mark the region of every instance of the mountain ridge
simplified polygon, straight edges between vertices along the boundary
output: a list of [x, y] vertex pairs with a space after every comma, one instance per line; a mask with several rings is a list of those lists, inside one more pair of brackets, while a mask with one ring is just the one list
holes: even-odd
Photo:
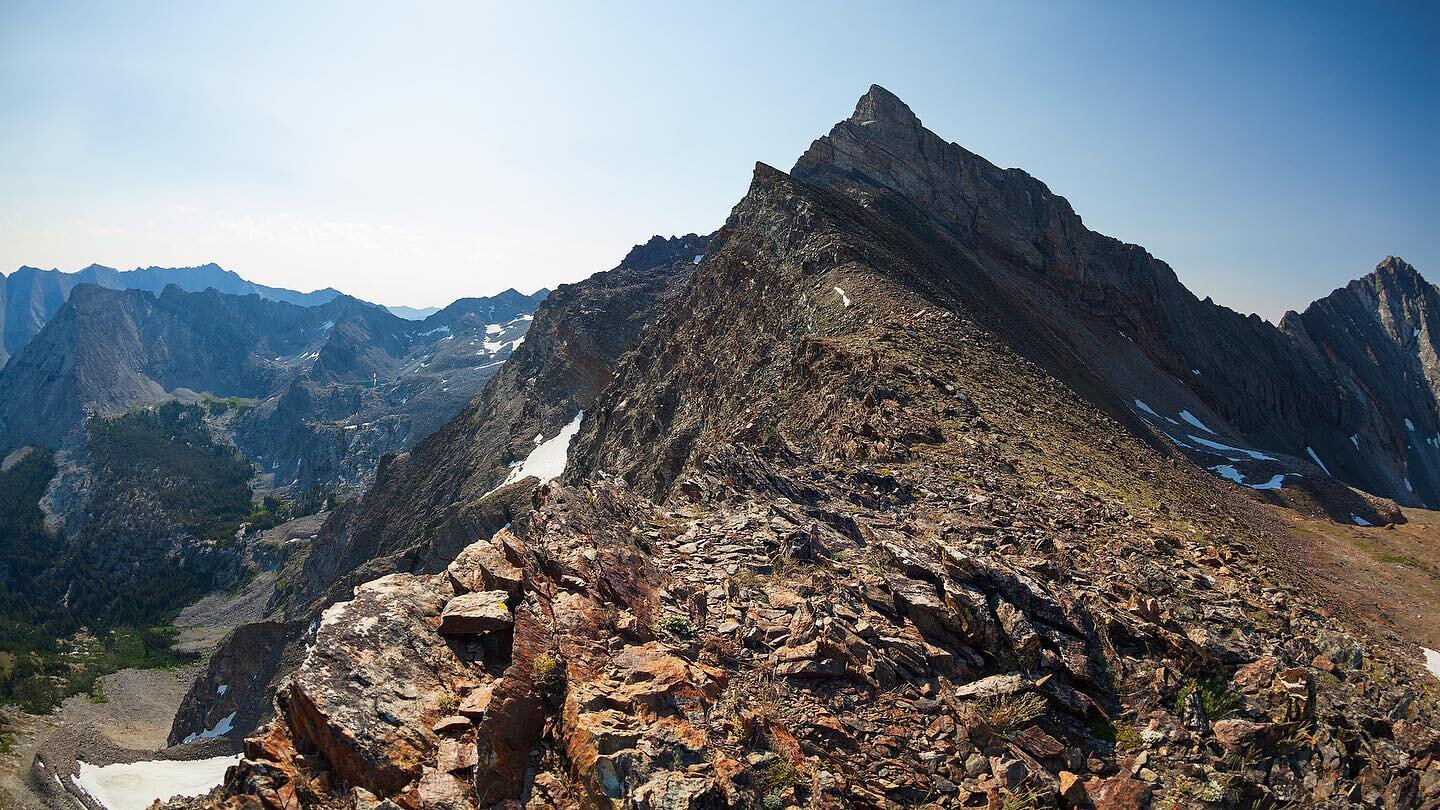
[[[248, 740], [241, 762], [212, 796], [179, 806], [275, 808], [335, 804], [412, 807], [1084, 807], [1419, 806], [1440, 801], [1440, 709], [1413, 645], [1326, 588], [1334, 570], [1307, 568], [1314, 551], [1276, 507], [1315, 508], [1335, 519], [1399, 520], [1398, 509], [1332, 481], [1324, 467], [1339, 458], [1306, 427], [1344, 428], [1357, 413], [1333, 397], [1390, 366], [1324, 350], [1347, 334], [1335, 327], [1303, 340], [1199, 300], [1149, 253], [1084, 229], [1065, 201], [1022, 172], [1002, 171], [927, 132], [899, 101], [877, 87], [789, 173], [758, 163], [747, 192], [674, 288], [637, 310], [632, 339], [578, 380], [571, 362], [540, 425], [474, 407], [409, 460], [397, 459], [358, 510], [397, 510], [392, 537], [421, 536], [375, 556], [375, 530], [329, 537], [336, 550], [305, 566], [336, 585], [292, 614], [304, 660], [276, 683], [275, 718]], [[503, 443], [543, 446], [578, 418], [565, 473], [547, 483], [527, 478], [496, 488]], [[192, 691], [193, 704], [225, 709], [231, 675], [212, 667]], [[604, 324], [606, 312], [560, 296], [546, 319], [570, 302], [578, 335]], [[348, 549], [365, 577], [332, 578]], [[1247, 485], [1263, 469], [1278, 469], [1275, 487]], [[528, 352], [508, 374], [529, 380]], [[1359, 345], [1384, 347], [1363, 324]], [[1370, 441], [1389, 428], [1379, 420], [1363, 430]], [[1383, 316], [1361, 305], [1362, 324]]]

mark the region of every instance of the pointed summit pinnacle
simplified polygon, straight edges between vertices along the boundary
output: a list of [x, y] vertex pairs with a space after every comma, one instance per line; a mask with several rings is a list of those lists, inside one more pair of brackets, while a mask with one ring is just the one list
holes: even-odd
[[921, 122], [905, 102], [881, 86], [872, 84], [868, 91], [860, 98], [850, 120], [861, 125], [872, 125], [877, 123], [890, 124], [900, 124], [917, 128], [921, 126]]

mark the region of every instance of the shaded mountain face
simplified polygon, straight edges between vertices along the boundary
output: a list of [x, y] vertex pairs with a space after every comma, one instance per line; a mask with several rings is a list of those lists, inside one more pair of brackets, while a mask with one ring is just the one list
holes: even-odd
[[182, 268], [149, 267], [123, 271], [95, 264], [73, 273], [24, 266], [0, 280], [0, 366], [32, 339], [59, 309], [76, 285], [89, 284], [115, 290], [136, 289], [159, 294], [171, 284], [191, 293], [209, 289], [236, 295], [258, 295], [262, 298], [305, 306], [317, 306], [340, 296], [339, 292], [330, 288], [307, 293], [255, 284], [212, 263], [196, 267]]
[[[1377, 364], [1370, 358], [1395, 356], [1397, 340], [1413, 355], [1423, 305], [1398, 303], [1435, 297], [1435, 289], [1416, 275], [1408, 286], [1383, 283], [1405, 263], [1391, 258], [1371, 277], [1351, 285], [1352, 306], [1344, 312], [1323, 301], [1277, 328], [1253, 315], [1246, 317], [1190, 294], [1170, 268], [1142, 249], [1087, 230], [1065, 200], [1019, 169], [1003, 169], [927, 131], [905, 104], [881, 88], [872, 88], [849, 118], [813, 144], [793, 169], [795, 178], [840, 192], [866, 207], [930, 223], [936, 248], [951, 252], [945, 268], [925, 283], [965, 289], [989, 329], [1113, 414], [1137, 417], [1211, 471], [1251, 486], [1284, 477], [1270, 497], [1317, 508], [1342, 521], [1365, 506], [1324, 480], [1330, 476], [1406, 505], [1438, 504], [1440, 493], [1433, 484], [1431, 451], [1437, 450], [1434, 395], [1414, 396], [1417, 365]], [[1302, 336], [1301, 321], [1320, 334], [1349, 334], [1345, 351]], [[1416, 427], [1413, 441], [1398, 430], [1407, 414]], [[1385, 285], [1388, 295], [1354, 292]], [[1406, 486], [1406, 469], [1421, 468]]]
[[[1047, 806], [1085, 807], [1420, 806], [1440, 800], [1431, 752], [1440, 736], [1440, 710], [1410, 645], [1374, 632], [1302, 575], [1307, 548], [1253, 492], [1188, 462], [1212, 450], [1261, 464], [1240, 443], [1273, 449], [1312, 414], [1327, 413], [1310, 379], [1267, 390], [1298, 364], [1322, 374], [1336, 362], [1298, 346], [1290, 333], [1197, 300], [1144, 251], [1085, 231], [1066, 203], [1020, 172], [1000, 170], [926, 132], [897, 98], [873, 87], [851, 118], [815, 145], [791, 174], [758, 165], [750, 188], [677, 289], [664, 294], [611, 366], [579, 350], [550, 377], [519, 351], [469, 410], [387, 470], [353, 513], [396, 518], [356, 524], [306, 571], [354, 591], [326, 593], [303, 662], [278, 685], [276, 719], [257, 734], [220, 791], [184, 806], [269, 807], [391, 802], [406, 807], [776, 807]], [[562, 477], [503, 484], [501, 464], [556, 436], [584, 409]], [[598, 316], [581, 307], [550, 353], [584, 349]], [[1385, 504], [1319, 487], [1315, 500], [1381, 519]], [[558, 290], [537, 315], [528, 348], [542, 327], [582, 285]], [[1307, 464], [1276, 449], [1272, 464]], [[469, 539], [441, 574], [444, 552]]]

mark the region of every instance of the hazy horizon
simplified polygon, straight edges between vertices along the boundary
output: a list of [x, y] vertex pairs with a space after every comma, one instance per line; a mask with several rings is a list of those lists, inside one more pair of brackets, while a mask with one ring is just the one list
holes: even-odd
[[725, 17], [659, 4], [615, 8], [431, 5], [402, 14], [384, 5], [81, 5], [20, 2], [0, 10], [0, 272], [27, 265], [73, 271], [93, 263], [119, 268], [216, 264], [257, 283], [306, 291], [328, 287], [386, 305], [441, 306], [457, 298], [557, 286], [613, 266], [631, 246], [652, 236], [712, 231], [742, 196], [756, 160], [785, 169], [875, 82], [904, 98], [931, 130], [1001, 165], [1023, 169], [1069, 200], [1091, 229], [1148, 248], [1199, 296], [1274, 320], [1369, 272], [1388, 254], [1440, 276], [1440, 153], [1432, 143], [1440, 115], [1440, 12], [1426, 3], [1373, 10], [1334, 5], [1159, 7], [1136, 3], [1093, 8], [1052, 5], [914, 5], [883, 9], [851, 4], [742, 5]]

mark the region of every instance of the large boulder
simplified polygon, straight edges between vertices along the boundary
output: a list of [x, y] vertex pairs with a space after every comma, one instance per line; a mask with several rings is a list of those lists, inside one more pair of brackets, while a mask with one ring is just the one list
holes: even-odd
[[441, 614], [438, 630], [440, 634], [451, 636], [477, 635], [510, 629], [514, 623], [514, 617], [507, 603], [509, 594], [504, 591], [483, 591], [458, 595], [449, 600]]
[[321, 753], [341, 780], [385, 796], [394, 796], [420, 777], [423, 764], [433, 760], [437, 742], [433, 728], [441, 702], [481, 676], [467, 660], [433, 630], [445, 605], [449, 587], [439, 578], [396, 573], [357, 587], [353, 599], [327, 608], [318, 627], [314, 645], [282, 695], [281, 710], [298, 742]]

